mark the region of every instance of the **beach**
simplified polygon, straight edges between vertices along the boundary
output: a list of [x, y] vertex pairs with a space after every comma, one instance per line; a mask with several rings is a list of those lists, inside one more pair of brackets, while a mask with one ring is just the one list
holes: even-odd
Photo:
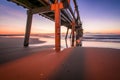
[[[38, 52], [42, 50], [50, 48], [50, 49], [54, 48], [54, 45], [46, 45], [34, 47], [33, 46], [27, 47], [25, 48], [23, 45], [24, 37], [22, 36], [23, 37], [19, 36], [15, 37], [17, 36], [6, 36], [4, 37], [0, 37], [0, 64], [6, 63], [12, 61], [16, 59], [20, 59], [19, 58], [33, 54], [36, 52]], [[47, 41], [42, 41], [37, 38], [30, 38], [30, 42], [29, 40], [30, 45], [35, 44], [43, 44]]]
[[1, 0], [0, 5], [0, 80], [120, 80], [120, 0], [96, 0], [90, 1], [92, 0]]
[[[35, 47], [31, 46], [27, 48], [25, 48], [21, 45], [23, 45], [23, 38], [4, 38], [0, 39], [0, 49], [0, 80], [120, 80], [120, 75], [119, 77], [120, 71], [120, 62], [119, 64], [120, 58], [120, 49], [106, 48], [86, 47], [75, 47], [63, 49], [61, 52], [56, 53], [54, 49], [54, 45], [37, 46]], [[32, 39], [32, 37], [30, 42], [31, 44], [46, 43], [43, 41], [41, 41], [35, 38], [36, 39]]]

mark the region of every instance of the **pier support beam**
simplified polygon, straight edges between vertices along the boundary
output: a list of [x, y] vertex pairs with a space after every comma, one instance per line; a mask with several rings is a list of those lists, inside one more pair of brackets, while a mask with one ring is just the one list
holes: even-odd
[[72, 29], [71, 31], [69, 39], [70, 37], [71, 39], [72, 33]]
[[29, 40], [31, 29], [32, 21], [32, 17], [33, 15], [31, 10], [28, 10], [27, 13], [27, 18], [26, 29], [24, 41], [24, 45], [26, 48], [29, 44]]
[[61, 47], [61, 43], [60, 38], [61, 40], [60, 33], [61, 33], [60, 28], [61, 25], [59, 24], [61, 23], [60, 18], [60, 11], [59, 6], [60, 5], [56, 4], [55, 17], [55, 49], [57, 52], [60, 51]]
[[60, 38], [61, 34], [60, 36], [61, 30], [60, 28], [61, 24], [61, 15], [60, 17], [61, 10], [59, 10], [63, 8], [63, 4], [58, 2], [57, 0], [55, 3], [56, 4], [52, 4], [51, 9], [52, 10], [56, 11], [55, 12], [55, 51], [58, 52], [60, 51], [61, 47], [61, 40], [60, 42], [61, 36]]
[[73, 20], [72, 25], [72, 42], [71, 46], [74, 47], [74, 43], [75, 33], [74, 35], [75, 29], [75, 22]]
[[69, 28], [70, 27], [67, 27], [67, 31], [66, 34], [65, 39], [67, 39]]
[[76, 30], [76, 46], [82, 46], [82, 43], [83, 31], [82, 27], [78, 27]]

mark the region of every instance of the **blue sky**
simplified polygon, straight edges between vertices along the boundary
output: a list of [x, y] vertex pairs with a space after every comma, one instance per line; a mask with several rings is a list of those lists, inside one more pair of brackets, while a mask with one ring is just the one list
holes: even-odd
[[[83, 25], [84, 32], [99, 33], [120, 33], [120, 0], [77, 0], [78, 6], [79, 7], [80, 15]], [[23, 33], [25, 32], [26, 18], [26, 9], [13, 3], [6, 0], [1, 0], [0, 3], [0, 32], [5, 34], [6, 33]], [[41, 33], [54, 32], [54, 22], [53, 22], [42, 17], [38, 15], [34, 15], [33, 18], [32, 29], [32, 33]], [[65, 32], [66, 30], [66, 28], [62, 27], [62, 31]]]
[[78, 1], [79, 9], [82, 21], [83, 21], [84, 26], [83, 26], [88, 32], [91, 31], [89, 32], [94, 32], [94, 30], [99, 32], [101, 32], [97, 30], [103, 30], [103, 31], [108, 29], [108, 30], [112, 31], [110, 30], [116, 30], [116, 29], [120, 31], [120, 0], [76, 0]]

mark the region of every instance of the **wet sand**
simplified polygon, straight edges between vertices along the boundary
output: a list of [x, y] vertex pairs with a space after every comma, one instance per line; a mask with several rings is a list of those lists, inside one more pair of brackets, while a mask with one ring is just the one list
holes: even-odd
[[[0, 36], [0, 49], [4, 49], [4, 48], [6, 49], [9, 48], [7, 49], [12, 48], [21, 47], [22, 49], [23, 45], [24, 39], [23, 37], [19, 37], [18, 35], [18, 37], [10, 36], [6, 37], [8, 36], [5, 37], [6, 36], [1, 37], [3, 36]], [[47, 41], [41, 41], [37, 38], [30, 38], [29, 43], [32, 44], [45, 43]]]
[[[19, 49], [13, 50], [15, 49], [11, 50], [10, 49], [4, 53], [1, 53], [0, 56], [0, 61], [2, 58], [3, 63], [0, 64], [0, 80], [120, 80], [120, 49], [101, 48], [82, 47], [72, 48], [65, 49], [57, 54], [51, 47], [45, 46], [44, 47], [32, 48], [25, 48], [19, 47]], [[22, 53], [23, 56], [19, 57]], [[18, 58], [16, 57], [17, 55], [18, 57]], [[11, 59], [14, 58], [16, 59]], [[9, 61], [4, 61], [7, 60]]]
[[[9, 36], [7, 37], [0, 37], [0, 64], [3, 64], [8, 62], [13, 61], [20, 58], [27, 56], [28, 56], [35, 53], [36, 52], [38, 52], [45, 49], [50, 49], [54, 48], [54, 45], [39, 46], [35, 47], [26, 47], [26, 49], [23, 45], [24, 38], [20, 37]], [[39, 38], [30, 38], [30, 39], [29, 43], [32, 44], [41, 44], [47, 42], [45, 41], [41, 41], [37, 39]]]

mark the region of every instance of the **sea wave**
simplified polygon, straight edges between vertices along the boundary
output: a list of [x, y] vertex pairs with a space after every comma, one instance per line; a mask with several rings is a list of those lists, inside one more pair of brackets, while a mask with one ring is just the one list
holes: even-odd
[[95, 41], [108, 42], [119, 42], [120, 44], [120, 35], [84, 35], [83, 37], [83, 41]]

